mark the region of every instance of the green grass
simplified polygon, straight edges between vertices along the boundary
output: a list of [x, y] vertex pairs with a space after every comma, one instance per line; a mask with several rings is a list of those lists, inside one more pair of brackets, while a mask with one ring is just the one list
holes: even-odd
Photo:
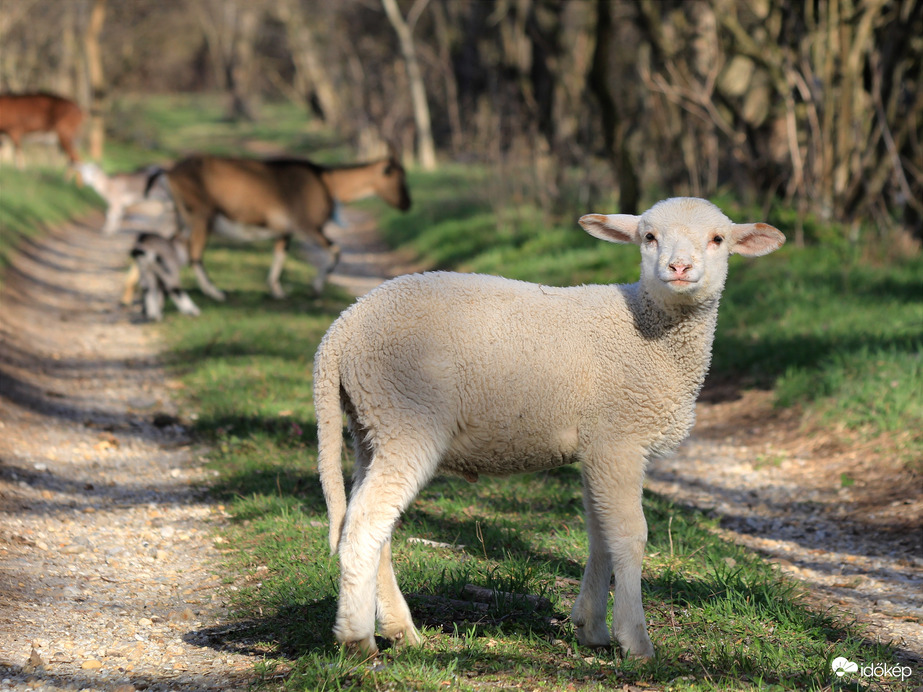
[[923, 260], [920, 256], [877, 263], [834, 247], [811, 246], [801, 249], [791, 247], [764, 258], [734, 263], [722, 306], [714, 350], [713, 375], [718, 379], [774, 389], [777, 407], [801, 406], [823, 424], [850, 429], [871, 437], [894, 433], [899, 452], [910, 465], [923, 469]]
[[64, 168], [26, 168], [20, 171], [11, 165], [2, 165], [0, 169], [0, 268], [6, 265], [9, 254], [24, 238], [33, 237], [49, 226], [60, 223], [100, 206], [101, 202], [88, 187], [79, 188], [72, 180], [67, 179]]
[[129, 170], [152, 163], [165, 163], [191, 153], [205, 151], [216, 154], [237, 155], [259, 155], [281, 151], [297, 155], [306, 155], [320, 163], [350, 160], [350, 153], [325, 131], [318, 129], [304, 111], [287, 102], [262, 104], [258, 109], [259, 119], [254, 123], [228, 120], [226, 114], [226, 98], [215, 95], [160, 95], [152, 96], [126, 95], [114, 100], [108, 124], [109, 134], [104, 165], [109, 172]]

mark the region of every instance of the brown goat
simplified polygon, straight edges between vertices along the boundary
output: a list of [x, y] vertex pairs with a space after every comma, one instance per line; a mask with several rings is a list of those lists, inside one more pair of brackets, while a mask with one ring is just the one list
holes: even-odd
[[[394, 156], [368, 163], [327, 167], [303, 159], [285, 158], [261, 160], [198, 155], [180, 161], [164, 175], [183, 223], [188, 229], [189, 258], [201, 290], [218, 301], [226, 297], [210, 280], [201, 262], [208, 238], [216, 224], [226, 220], [239, 225], [252, 240], [267, 236], [256, 232], [252, 227], [264, 228], [275, 241], [273, 260], [267, 281], [274, 297], [281, 298], [285, 296], [279, 280], [292, 237], [308, 242], [319, 250], [311, 254], [311, 262], [318, 268], [313, 287], [319, 294], [339, 258], [339, 248], [323, 234], [323, 224], [336, 219], [337, 205], [376, 195], [395, 208], [406, 211], [412, 203], [406, 186], [404, 169]], [[149, 181], [148, 190], [156, 183], [156, 177]]]
[[55, 132], [60, 144], [72, 164], [77, 163], [80, 159], [74, 147], [73, 141], [85, 115], [74, 102], [56, 95], [45, 93], [32, 93], [30, 94], [0, 94], [0, 134], [6, 133], [12, 140], [16, 153], [17, 166], [21, 168], [23, 164], [21, 141], [23, 135], [35, 132]]

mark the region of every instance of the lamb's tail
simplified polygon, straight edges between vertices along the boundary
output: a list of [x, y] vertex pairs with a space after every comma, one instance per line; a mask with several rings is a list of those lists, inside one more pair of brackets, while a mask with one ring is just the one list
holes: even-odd
[[345, 516], [347, 503], [342, 463], [343, 427], [340, 374], [338, 361], [341, 350], [338, 341], [338, 331], [336, 322], [322, 340], [314, 360], [314, 402], [318, 428], [318, 470], [328, 510], [329, 524], [329, 540], [331, 553], [337, 552]]

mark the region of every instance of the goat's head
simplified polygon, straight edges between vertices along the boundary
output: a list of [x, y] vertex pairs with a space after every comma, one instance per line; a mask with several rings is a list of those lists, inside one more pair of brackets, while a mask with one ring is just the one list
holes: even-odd
[[379, 169], [380, 173], [374, 184], [375, 193], [388, 204], [402, 211], [408, 210], [412, 204], [406, 181], [406, 173], [404, 168], [397, 157], [393, 154], [379, 162]]

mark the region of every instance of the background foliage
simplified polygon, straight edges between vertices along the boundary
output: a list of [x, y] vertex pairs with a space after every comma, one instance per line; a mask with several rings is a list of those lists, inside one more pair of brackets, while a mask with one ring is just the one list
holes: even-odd
[[[902, 225], [923, 238], [923, 4], [910, 0], [744, 0], [400, 0], [199, 0], [195, 2], [150, 0], [34, 0], [0, 5], [0, 90], [52, 89], [71, 96], [119, 121], [109, 96], [128, 92], [226, 90], [229, 118], [256, 119], [265, 100], [284, 96], [313, 113], [363, 157], [390, 140], [409, 155], [433, 141], [441, 159], [488, 162], [499, 181], [510, 166], [529, 169], [529, 185], [510, 192], [527, 195], [549, 214], [571, 190], [566, 171], [578, 164], [585, 207], [608, 198], [615, 189], [621, 211], [631, 212], [664, 195], [711, 196], [726, 188], [767, 210], [779, 200], [796, 207], [795, 240], [806, 240], [801, 218], [809, 212], [822, 221], [839, 221], [845, 238]], [[83, 56], [92, 8], [108, 7], [99, 40], [106, 88], [90, 88]]]

